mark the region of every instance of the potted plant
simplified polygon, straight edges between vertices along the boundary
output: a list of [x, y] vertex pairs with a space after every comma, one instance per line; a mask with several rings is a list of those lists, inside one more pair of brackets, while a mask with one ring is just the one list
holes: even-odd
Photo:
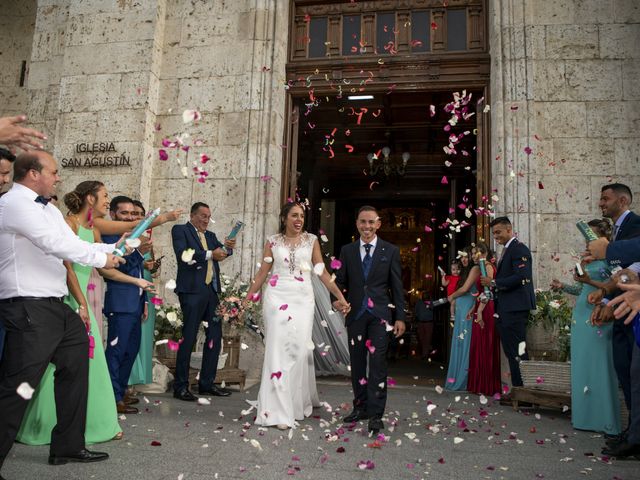
[[527, 340], [527, 350], [531, 356], [538, 357], [549, 360], [568, 361], [570, 354], [570, 342], [572, 315], [572, 307], [566, 297], [560, 292], [537, 289], [536, 294], [536, 310], [530, 312], [528, 323]]
[[182, 337], [183, 314], [178, 303], [172, 304], [164, 303], [156, 306], [156, 321], [154, 333], [156, 354], [165, 364], [173, 364], [167, 366], [175, 366], [175, 360]]

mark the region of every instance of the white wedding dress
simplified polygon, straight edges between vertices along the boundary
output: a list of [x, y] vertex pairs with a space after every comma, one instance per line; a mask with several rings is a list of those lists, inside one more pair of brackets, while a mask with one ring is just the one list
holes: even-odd
[[312, 330], [314, 318], [314, 296], [311, 278], [313, 274], [312, 259], [313, 244], [318, 240], [313, 234], [303, 233], [299, 244], [294, 248], [290, 248], [285, 242], [284, 236], [279, 234], [269, 238], [273, 255], [273, 262], [270, 275], [267, 279], [263, 295], [263, 313], [265, 336], [265, 353], [255, 423], [262, 426], [285, 425], [293, 427], [296, 420], [301, 420], [311, 415], [313, 407], [320, 406], [316, 387], [313, 354]]

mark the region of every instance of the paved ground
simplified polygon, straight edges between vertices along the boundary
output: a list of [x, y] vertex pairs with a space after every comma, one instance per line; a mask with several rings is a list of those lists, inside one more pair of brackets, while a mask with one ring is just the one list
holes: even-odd
[[[330, 480], [358, 478], [377, 479], [570, 479], [583, 478], [627, 480], [640, 478], [640, 461], [613, 461], [600, 456], [602, 440], [598, 434], [573, 431], [567, 414], [550, 411], [514, 411], [490, 399], [483, 406], [477, 396], [439, 393], [432, 387], [422, 386], [392, 387], [389, 397], [387, 421], [396, 425], [384, 431], [387, 437], [378, 441], [365, 435], [363, 423], [353, 429], [340, 430], [337, 419], [350, 407], [340, 405], [350, 400], [350, 390], [346, 383], [321, 383], [319, 389], [321, 397], [327, 404], [288, 435], [275, 429], [260, 429], [252, 425], [253, 413], [241, 414], [248, 406], [244, 400], [257, 398], [257, 387], [224, 399], [213, 398], [210, 406], [179, 402], [168, 395], [148, 396], [142, 400], [142, 413], [121, 419], [126, 438], [92, 447], [112, 455], [107, 462], [86, 465], [72, 464], [57, 467], [47, 466], [48, 447], [15, 446], [1, 473], [9, 480], [36, 479], [99, 479], [200, 480], [216, 478], [261, 479], [283, 479], [289, 475], [300, 478]], [[358, 463], [368, 461], [370, 469], [360, 469]]]

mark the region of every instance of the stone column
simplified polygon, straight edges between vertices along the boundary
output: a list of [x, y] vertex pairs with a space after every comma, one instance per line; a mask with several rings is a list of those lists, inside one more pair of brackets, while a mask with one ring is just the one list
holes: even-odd
[[493, 183], [500, 198], [496, 205], [497, 213], [510, 215], [520, 238], [532, 248], [536, 273], [536, 287], [546, 288], [552, 276], [566, 278], [575, 261], [574, 255], [584, 249], [584, 242], [575, 227], [576, 220], [597, 218], [602, 215], [597, 207], [601, 185], [617, 181], [629, 185], [636, 194], [640, 191], [639, 159], [640, 143], [640, 103], [636, 85], [640, 70], [637, 46], [639, 38], [640, 10], [633, 0], [606, 1], [590, 0], [492, 0], [490, 16], [490, 49], [492, 57], [491, 113]]
[[[180, 152], [178, 163], [176, 150], [170, 150], [170, 159], [164, 163], [153, 157], [151, 205], [166, 208], [188, 208], [196, 201], [206, 202], [211, 208], [215, 223], [210, 227], [221, 240], [230, 232], [232, 219], [242, 219], [247, 226], [240, 236], [234, 255], [221, 264], [223, 272], [249, 280], [262, 260], [262, 250], [267, 236], [277, 232], [283, 152], [285, 101], [284, 79], [288, 37], [288, 2], [273, 0], [191, 2], [173, 1], [167, 7], [162, 64], [159, 77], [159, 102], [155, 148], [159, 150], [163, 138], [189, 133], [192, 146], [197, 138], [202, 141], [202, 146], [193, 146], [188, 153]], [[156, 253], [166, 255], [162, 271], [162, 283], [176, 275], [176, 259], [172, 249], [169, 228], [159, 228], [154, 234]], [[257, 378], [262, 362], [261, 345], [251, 333], [244, 340], [253, 347], [242, 352], [241, 367], [248, 369], [248, 378]], [[197, 109], [203, 118], [195, 124], [183, 125], [182, 114], [185, 109]], [[194, 165], [204, 168], [210, 174], [202, 184], [191, 173]], [[205, 165], [200, 162], [202, 153], [211, 158]], [[163, 292], [168, 301], [176, 300], [171, 292]], [[188, 168], [185, 177], [182, 167]]]

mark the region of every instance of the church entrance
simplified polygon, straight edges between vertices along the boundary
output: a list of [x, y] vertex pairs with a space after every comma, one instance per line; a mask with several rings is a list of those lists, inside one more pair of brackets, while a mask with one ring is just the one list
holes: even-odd
[[[484, 28], [483, 2], [470, 1], [465, 9], [442, 9], [442, 2], [433, 2], [434, 8], [423, 10], [430, 2], [416, 1], [416, 11], [385, 13], [363, 11], [375, 8], [376, 1], [357, 5], [363, 12], [345, 11], [357, 7], [343, 3], [332, 7], [295, 1], [288, 68], [287, 133], [284, 144], [287, 151], [282, 196], [308, 202], [307, 226], [310, 231], [324, 233], [323, 252], [329, 257], [339, 255], [340, 247], [356, 239], [355, 217], [360, 205], [373, 205], [379, 210], [382, 223], [378, 235], [401, 249], [402, 276], [409, 321], [409, 333], [391, 349], [392, 374], [414, 382], [413, 377], [444, 376], [452, 328], [447, 304], [436, 308], [432, 344], [426, 361], [418, 345], [413, 310], [424, 293], [431, 301], [446, 296], [437, 267], [448, 271], [461, 250], [486, 233], [487, 218], [477, 211], [486, 207], [489, 194], [488, 141], [485, 107], [488, 103], [488, 55], [483, 43], [474, 40]], [[453, 36], [432, 28], [434, 23], [444, 30], [448, 20], [450, 28], [464, 29], [464, 42], [456, 47]], [[344, 46], [356, 37], [355, 56]], [[388, 43], [377, 41], [390, 31], [394, 32]], [[405, 49], [405, 56], [388, 50]], [[295, 41], [304, 33], [306, 44]], [[313, 60], [318, 50], [327, 54]], [[419, 23], [432, 26], [420, 31]], [[428, 46], [419, 52], [418, 44]]]

